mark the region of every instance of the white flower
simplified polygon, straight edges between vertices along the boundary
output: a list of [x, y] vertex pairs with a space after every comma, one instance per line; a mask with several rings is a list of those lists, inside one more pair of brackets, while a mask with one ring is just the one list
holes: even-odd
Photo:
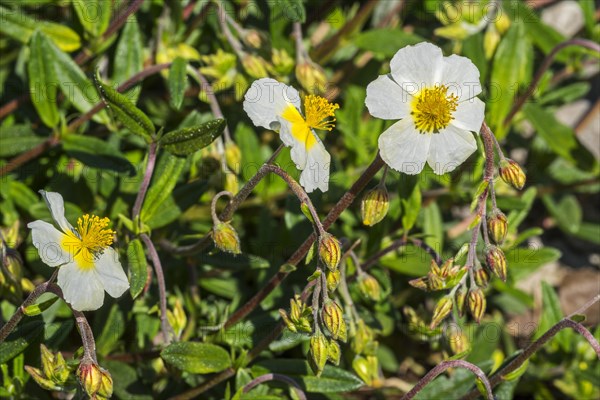
[[86, 215], [78, 219], [77, 229], [66, 220], [63, 199], [59, 193], [41, 191], [41, 194], [45, 200], [54, 220], [61, 230], [56, 229], [53, 225], [41, 220], [34, 221], [27, 225], [32, 231], [32, 242], [37, 249], [43, 262], [52, 267], [60, 267], [57, 282], [62, 290], [65, 300], [76, 310], [81, 311], [96, 310], [102, 306], [104, 299], [104, 291], [116, 298], [122, 295], [129, 287], [129, 283], [118, 258], [117, 252], [111, 247], [114, 232], [106, 227], [109, 222], [108, 218]]
[[421, 173], [426, 161], [437, 174], [443, 174], [453, 170], [470, 156], [477, 148], [476, 140], [470, 131], [478, 132], [483, 122], [485, 104], [476, 97], [481, 91], [478, 68], [467, 58], [454, 55], [444, 58], [441, 49], [429, 43], [421, 43], [414, 46], [408, 46], [399, 50], [392, 59], [390, 63], [391, 70], [390, 74], [380, 76], [367, 87], [366, 105], [371, 115], [379, 118], [392, 120], [401, 119], [379, 136], [379, 148], [382, 159], [393, 169], [409, 174]]
[[324, 192], [328, 190], [330, 161], [330, 156], [319, 137], [315, 133], [313, 129], [327, 130], [331, 131], [335, 122], [334, 113], [339, 106], [328, 102], [324, 97], [309, 95], [304, 98], [304, 116], [301, 112], [301, 105], [300, 96], [297, 90], [273, 79], [263, 78], [254, 82], [246, 93], [243, 105], [244, 109], [255, 125], [279, 132], [281, 139], [286, 146], [291, 147], [291, 158], [302, 172], [300, 176], [300, 183], [308, 193], [317, 188]]

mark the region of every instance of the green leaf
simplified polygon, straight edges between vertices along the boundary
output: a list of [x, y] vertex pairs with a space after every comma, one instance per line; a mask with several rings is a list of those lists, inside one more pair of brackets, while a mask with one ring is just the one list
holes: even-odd
[[28, 65], [29, 86], [32, 101], [43, 123], [51, 128], [55, 127], [59, 121], [59, 116], [57, 104], [57, 92], [58, 84], [53, 66], [54, 62], [50, 49], [51, 44], [48, 38], [41, 31], [36, 31], [31, 38], [30, 47], [30, 55]]
[[185, 159], [174, 156], [168, 153], [164, 153], [155, 171], [141, 211], [141, 221], [146, 222], [152, 218], [159, 208], [172, 192], [182, 171], [185, 164]]
[[27, 151], [43, 142], [44, 138], [35, 135], [30, 125], [15, 125], [7, 127], [0, 127], [0, 157], [9, 157]]
[[584, 96], [589, 92], [591, 87], [590, 83], [586, 82], [575, 82], [575, 83], [554, 89], [544, 94], [539, 100], [539, 105], [544, 105], [548, 103], [555, 103], [564, 104], [572, 102]]
[[184, 58], [177, 57], [173, 62], [169, 71], [168, 85], [172, 106], [176, 109], [180, 109], [188, 83], [186, 74], [187, 62]]
[[421, 208], [421, 203], [422, 199], [418, 176], [414, 175], [402, 175], [400, 180], [399, 187], [400, 206], [401, 210], [402, 226], [405, 232], [409, 232], [414, 225], [416, 221]]
[[100, 335], [96, 337], [96, 350], [98, 354], [103, 356], [108, 354], [114, 350], [118, 344], [119, 340], [125, 331], [125, 319], [123, 313], [117, 304], [113, 304], [108, 313], [108, 316], [102, 319], [101, 325], [102, 327]]
[[324, 393], [345, 392], [352, 391], [364, 386], [362, 380], [352, 373], [340, 368], [329, 365], [326, 365], [320, 377], [316, 377], [305, 360], [297, 359], [274, 359], [257, 362], [251, 369], [252, 373], [254, 377], [262, 375], [271, 372], [285, 375], [295, 380], [305, 392], [314, 393]]
[[399, 250], [400, 254], [396, 256], [389, 256], [383, 257], [380, 261], [381, 265], [394, 271], [410, 276], [414, 276], [416, 277], [425, 275], [428, 273], [431, 261], [431, 256], [426, 251], [419, 247], [409, 244]]
[[498, 46], [494, 57], [491, 78], [490, 97], [487, 102], [487, 119], [493, 131], [499, 139], [503, 138], [506, 134], [503, 124], [504, 120], [514, 103], [515, 98], [518, 94], [519, 88], [529, 82], [531, 76], [533, 53], [531, 44], [525, 35], [523, 23], [513, 23]]
[[79, 160], [86, 165], [90, 167], [128, 173], [131, 177], [135, 172], [135, 168], [120, 151], [102, 140], [94, 137], [80, 135], [70, 134], [63, 137], [63, 147], [69, 155]]
[[431, 247], [439, 253], [440, 253], [443, 248], [444, 240], [444, 233], [441, 212], [438, 206], [437, 202], [431, 202], [427, 207], [423, 208], [424, 214], [423, 230], [426, 236], [424, 239], [425, 243]]
[[147, 143], [150, 143], [155, 133], [155, 127], [149, 118], [139, 109], [132, 103], [128, 97], [120, 93], [111, 87], [101, 82], [97, 73], [94, 78], [98, 91], [109, 109], [111, 109], [116, 118], [131, 132], [145, 139]]
[[44, 333], [44, 322], [40, 320], [33, 320], [24, 322], [18, 325], [16, 329], [8, 336], [4, 342], [0, 343], [0, 364], [4, 364], [21, 353], [38, 338]]
[[137, 298], [141, 293], [145, 286], [148, 278], [147, 267], [147, 262], [144, 250], [141, 241], [138, 239], [133, 239], [129, 244], [127, 250], [128, 265], [130, 278], [130, 292], [133, 299]]
[[178, 342], [170, 345], [161, 352], [161, 357], [167, 362], [186, 372], [196, 374], [204, 374], [222, 371], [231, 366], [231, 360], [228, 352], [221, 347], [209, 343], [187, 342]]
[[81, 42], [80, 38], [76, 32], [66, 26], [60, 24], [37, 20], [29, 16], [21, 9], [17, 8], [11, 9], [0, 6], [0, 16], [1, 20], [0, 27], [0, 31], [10, 37], [24, 44], [28, 43], [35, 30], [38, 29], [47, 35], [61, 50], [69, 52], [76, 50], [81, 46]]
[[73, 0], [73, 5], [82, 26], [92, 37], [98, 37], [103, 34], [108, 27], [110, 21], [112, 5], [112, 1], [108, 0]]
[[409, 45], [413, 45], [424, 41], [424, 38], [414, 34], [405, 32], [398, 29], [383, 28], [385, 29], [374, 29], [356, 35], [353, 40], [353, 44], [359, 48], [379, 54], [384, 57], [389, 58], [393, 57], [399, 49]]
[[37, 303], [29, 306], [24, 309], [23, 312], [25, 315], [31, 317], [31, 316], [35, 316], [40, 314], [54, 304], [58, 299], [58, 297], [53, 297], [49, 299], [40, 303]]
[[170, 132], [161, 137], [159, 142], [163, 148], [173, 154], [182, 156], [189, 155], [209, 145], [218, 137], [222, 134], [226, 126], [225, 119], [215, 119], [198, 126], [190, 128], [184, 128]]
[[579, 229], [574, 235], [580, 238], [591, 242], [596, 244], [600, 244], [600, 224], [594, 223], [582, 222]]
[[220, 252], [215, 254], [200, 254], [197, 259], [198, 263], [207, 264], [214, 268], [241, 269], [266, 269], [270, 267], [269, 261], [261, 257], [250, 254], [241, 254], [233, 255], [229, 253]]
[[563, 197], [557, 205], [550, 195], [546, 195], [541, 198], [550, 213], [555, 219], [561, 229], [569, 234], [574, 234], [578, 232], [581, 225], [583, 212], [577, 198], [573, 195], [568, 195]]
[[[114, 62], [114, 74], [112, 80], [115, 84], [120, 85], [143, 69], [144, 53], [144, 45], [137, 20], [133, 14], [128, 19], [123, 29], [115, 51]], [[139, 85], [128, 90], [122, 93], [129, 98], [132, 102], [136, 103], [141, 89]]]
[[306, 20], [306, 11], [302, 0], [280, 0], [274, 2], [266, 3], [271, 6], [273, 15], [272, 18], [280, 18], [289, 21], [304, 23]]
[[530, 274], [542, 266], [559, 259], [562, 253], [557, 249], [550, 247], [534, 248], [515, 248], [505, 252], [509, 274], [516, 281]]
[[113, 379], [114, 394], [122, 399], [133, 400], [152, 400], [155, 398], [152, 394], [152, 390], [138, 375], [136, 369], [123, 362], [108, 360], [103, 360], [103, 366], [108, 369]]
[[[533, 340], [536, 340], [540, 337], [563, 318], [563, 314], [560, 306], [560, 302], [558, 297], [552, 286], [542, 280], [542, 313], [541, 313], [537, 328], [533, 336]], [[569, 344], [567, 332], [563, 331], [558, 333], [554, 338], [564, 351], [569, 351]]]

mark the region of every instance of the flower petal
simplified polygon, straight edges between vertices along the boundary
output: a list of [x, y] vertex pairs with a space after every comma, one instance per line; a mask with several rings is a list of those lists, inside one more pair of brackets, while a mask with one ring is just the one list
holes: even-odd
[[391, 74], [396, 82], [406, 91], [412, 94], [416, 93], [425, 87], [429, 87], [441, 82], [443, 67], [443, 54], [440, 48], [430, 43], [424, 42], [411, 46], [407, 46], [401, 49], [395, 54], [390, 63], [391, 70]]
[[308, 150], [305, 168], [301, 174], [299, 182], [303, 186], [307, 193], [309, 193], [316, 189], [320, 189], [323, 193], [328, 190], [331, 158], [320, 139], [311, 130], [311, 134], [316, 138], [316, 143]]
[[118, 257], [118, 253], [112, 248], [108, 246], [96, 261], [96, 271], [105, 291], [112, 297], [117, 298], [121, 296], [129, 287], [129, 282]]
[[59, 193], [53, 192], [47, 192], [43, 190], [38, 191], [43, 197], [49, 209], [54, 220], [65, 233], [70, 232], [74, 230], [73, 226], [66, 220], [65, 215], [64, 202], [62, 197]]
[[61, 267], [58, 274], [57, 283], [62, 290], [65, 301], [69, 303], [73, 309], [80, 311], [89, 311], [98, 309], [103, 305], [104, 297], [104, 289], [99, 277], [94, 268], [84, 269], [79, 268], [75, 263], [70, 263]]
[[443, 70], [441, 83], [448, 86], [448, 93], [456, 95], [460, 102], [470, 99], [478, 95], [482, 90], [480, 80], [480, 74], [478, 69], [469, 58], [456, 55], [452, 55], [443, 59]]
[[37, 248], [42, 261], [49, 266], [55, 267], [72, 261], [72, 257], [61, 245], [66, 236], [52, 225], [44, 221], [38, 220], [28, 223], [27, 227], [32, 230], [32, 243]]
[[448, 127], [437, 134], [432, 135], [431, 144], [427, 161], [435, 173], [439, 175], [453, 171], [456, 167], [464, 162], [477, 148], [477, 144], [473, 134], [471, 132], [449, 125]]
[[414, 97], [405, 91], [395, 82], [390, 74], [386, 75], [381, 75], [367, 86], [367, 93], [365, 103], [371, 115], [378, 118], [393, 120], [407, 117], [410, 113], [410, 103]]
[[280, 126], [279, 132], [280, 138], [285, 145], [291, 148], [290, 156], [299, 170], [305, 169], [308, 148], [314, 144], [314, 136], [297, 109], [294, 106], [290, 105], [284, 115], [289, 119], [279, 116], [277, 119]]
[[453, 119], [451, 122], [455, 127], [470, 131], [479, 132], [484, 119], [485, 103], [478, 98], [475, 97], [458, 104], [457, 110], [453, 113]]
[[279, 122], [277, 118], [289, 104], [293, 104], [298, 110], [301, 107], [300, 96], [297, 90], [289, 86], [270, 78], [263, 78], [253, 82], [251, 86], [246, 93], [244, 98], [243, 107], [246, 112], [256, 126], [260, 126], [268, 129], [275, 130], [279, 130]]
[[420, 134], [414, 126], [414, 124], [410, 118], [406, 118], [393, 125], [381, 134], [379, 138], [379, 146], [381, 157], [392, 169], [411, 175], [421, 172], [426, 162], [430, 146], [431, 134]]

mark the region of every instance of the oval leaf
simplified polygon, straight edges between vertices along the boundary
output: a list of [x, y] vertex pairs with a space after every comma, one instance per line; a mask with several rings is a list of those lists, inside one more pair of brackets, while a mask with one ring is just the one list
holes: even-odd
[[31, 96], [31, 100], [44, 124], [51, 128], [55, 127], [59, 121], [59, 115], [56, 101], [58, 83], [56, 77], [53, 66], [54, 61], [52, 57], [52, 52], [49, 50], [51, 45], [48, 38], [41, 31], [36, 31], [32, 37], [30, 44], [30, 56], [28, 64], [29, 85]]
[[183, 169], [185, 162], [185, 158], [176, 157], [168, 153], [164, 154], [159, 162], [151, 182], [150, 188], [144, 201], [141, 212], [141, 219], [146, 224], [155, 214], [171, 194]]
[[127, 251], [128, 263], [130, 278], [130, 292], [133, 299], [137, 298], [145, 287], [148, 278], [147, 267], [147, 261], [141, 241], [138, 239], [134, 239], [129, 243]]
[[[131, 15], [128, 20], [123, 29], [115, 51], [114, 62], [114, 74], [111, 81], [120, 85], [143, 69], [144, 54], [143, 56], [144, 45], [135, 15]], [[135, 103], [139, 96], [141, 89], [139, 85], [125, 91], [124, 94]]]
[[204, 374], [222, 371], [231, 366], [231, 360], [228, 352], [224, 349], [213, 344], [192, 342], [181, 342], [174, 343], [165, 348], [161, 353], [161, 357], [167, 362], [186, 372], [197, 374]]
[[225, 128], [226, 124], [225, 119], [217, 119], [207, 122], [199, 126], [190, 128], [185, 128], [169, 132], [161, 138], [160, 143], [165, 149], [173, 154], [183, 156], [191, 154], [207, 146], [220, 136]]
[[168, 85], [171, 98], [171, 104], [175, 109], [179, 109], [183, 101], [185, 91], [187, 87], [187, 74], [186, 76], [187, 61], [181, 57], [177, 57], [173, 62], [169, 71]]
[[112, 2], [105, 0], [73, 0], [73, 5], [81, 24], [86, 31], [94, 37], [100, 36], [108, 27], [111, 15]]

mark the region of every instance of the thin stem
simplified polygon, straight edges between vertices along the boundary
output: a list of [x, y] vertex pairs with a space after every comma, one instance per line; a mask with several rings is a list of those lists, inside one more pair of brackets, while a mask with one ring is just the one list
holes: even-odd
[[135, 201], [132, 213], [134, 220], [140, 216], [141, 209], [152, 177], [155, 166], [157, 153], [157, 146], [158, 146], [156, 142], [151, 142], [149, 146], [148, 153], [148, 157], [147, 161], [146, 168], [140, 188]]
[[579, 46], [587, 48], [593, 51], [600, 52], [600, 45], [594, 41], [578, 38], [574, 38], [561, 43], [554, 47], [550, 53], [546, 57], [542, 63], [524, 94], [518, 98], [510, 111], [506, 117], [503, 124], [507, 126], [511, 123], [515, 116], [521, 109], [529, 97], [533, 94], [535, 89], [539, 83], [544, 74], [549, 68], [560, 50], [570, 46]]
[[346, 263], [341, 261], [340, 270], [340, 281], [338, 290], [344, 302], [348, 308], [350, 308], [353, 317], [357, 322], [360, 318], [349, 291], [346, 278]]
[[247, 384], [243, 388], [243, 393], [248, 393], [252, 389], [258, 385], [270, 381], [275, 380], [280, 381], [286, 383], [294, 388], [296, 392], [297, 396], [299, 400], [305, 400], [307, 399], [306, 395], [301, 388], [297, 382], [293, 379], [285, 375], [274, 373], [269, 373], [260, 376], [254, 379]]
[[218, 9], [218, 18], [219, 24], [226, 38], [230, 45], [233, 49], [236, 54], [240, 59], [245, 57], [245, 53], [241, 44], [233, 35], [230, 30], [226, 20], [226, 10], [222, 7], [221, 2], [217, 0], [213, 2]]
[[300, 64], [305, 61], [308, 56], [307, 52], [304, 46], [303, 41], [302, 27], [300, 22], [294, 22], [293, 27], [293, 34], [295, 39], [296, 47], [296, 64]]
[[140, 237], [148, 249], [150, 257], [154, 266], [159, 290], [159, 298], [161, 329], [165, 342], [168, 343], [171, 341], [172, 337], [171, 333], [172, 331], [167, 319], [167, 304], [165, 280], [161, 262], [157, 252], [148, 234], [142, 233]]
[[492, 386], [483, 371], [475, 365], [469, 362], [462, 360], [448, 360], [442, 362], [431, 370], [405, 395], [400, 400], [409, 400], [415, 397], [419, 392], [439, 375], [450, 368], [466, 368], [479, 378], [486, 388], [486, 396], [488, 400], [494, 400], [492, 392]]
[[234, 195], [230, 192], [226, 191], [221, 191], [214, 196], [211, 202], [211, 216], [213, 223], [213, 225], [216, 225], [221, 222], [216, 213], [216, 208], [217, 202], [220, 197], [226, 196], [233, 199]]

